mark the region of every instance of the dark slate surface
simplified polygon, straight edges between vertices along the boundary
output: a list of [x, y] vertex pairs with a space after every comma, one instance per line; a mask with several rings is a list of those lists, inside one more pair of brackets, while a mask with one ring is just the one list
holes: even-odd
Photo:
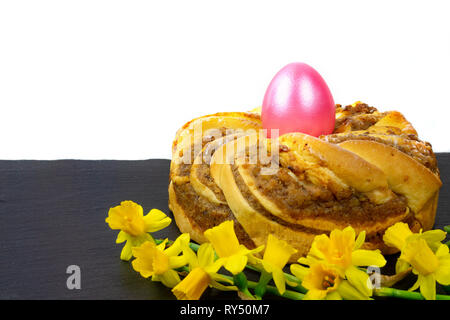
[[[122, 245], [114, 244], [117, 232], [109, 229], [105, 220], [109, 208], [118, 204], [123, 200], [132, 200], [142, 205], [146, 214], [151, 208], [158, 208], [171, 215], [168, 209], [167, 186], [170, 160], [120, 161], [101, 161], [61, 160], [57, 161], [0, 161], [0, 299], [173, 299], [172, 292], [160, 284], [143, 279], [131, 268], [130, 264], [119, 260]], [[436, 227], [450, 225], [450, 153], [437, 154], [443, 183], [440, 195]], [[66, 270], [69, 265], [78, 265], [81, 269], [81, 290], [69, 290], [66, 286], [67, 275]], [[167, 237], [174, 239], [179, 233], [174, 222], [170, 227], [156, 234], [156, 237]], [[234, 294], [209, 290], [206, 299], [234, 299]]]

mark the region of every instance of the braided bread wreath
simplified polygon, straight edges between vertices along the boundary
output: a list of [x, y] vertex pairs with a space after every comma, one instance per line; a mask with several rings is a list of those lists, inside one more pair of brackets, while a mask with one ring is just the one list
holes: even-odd
[[[194, 119], [178, 130], [173, 146], [169, 190], [169, 205], [180, 231], [190, 233], [192, 239], [200, 243], [205, 242], [204, 231], [226, 220], [234, 220], [235, 231], [241, 243], [251, 248], [264, 244], [269, 234], [285, 240], [299, 251], [291, 259], [291, 263], [307, 253], [313, 240], [316, 235], [351, 226], [358, 232], [366, 231], [365, 249], [379, 249], [385, 254], [396, 253], [395, 249], [385, 246], [381, 238], [388, 227], [400, 221], [406, 222], [415, 231], [432, 229], [434, 223], [439, 191], [441, 184], [436, 158], [429, 143], [421, 141], [412, 125], [398, 111], [380, 112], [364, 103], [357, 103], [344, 107], [336, 104], [336, 123], [334, 133], [317, 138], [299, 133], [288, 133], [277, 138], [279, 148], [276, 173], [266, 174], [263, 169], [268, 165], [258, 160], [250, 162], [248, 148], [272, 145], [273, 140], [259, 138], [251, 133], [261, 129], [260, 111], [218, 113]], [[245, 142], [247, 149], [239, 151], [240, 142]], [[201, 134], [195, 133], [195, 128], [201, 128]]]

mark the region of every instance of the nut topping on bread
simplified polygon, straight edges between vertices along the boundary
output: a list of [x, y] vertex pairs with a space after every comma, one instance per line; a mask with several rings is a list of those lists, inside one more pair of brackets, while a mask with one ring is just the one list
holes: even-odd
[[[290, 133], [270, 139], [258, 134], [262, 124], [257, 111], [249, 113], [220, 113], [195, 119], [189, 122], [178, 131], [173, 146], [173, 157], [171, 167], [169, 193], [169, 205], [182, 232], [189, 232], [194, 240], [204, 243], [203, 231], [227, 220], [234, 220], [237, 235], [242, 243], [251, 248], [265, 243], [268, 235], [272, 234], [287, 241], [298, 250], [292, 261], [307, 252], [315, 235], [329, 232], [336, 228], [343, 229], [350, 224], [357, 232], [366, 231], [367, 237], [366, 248], [380, 248], [386, 254], [394, 251], [383, 244], [382, 235], [388, 227], [400, 221], [408, 223], [413, 230], [428, 230], [433, 227], [438, 194], [441, 183], [435, 156], [429, 143], [419, 141], [415, 128], [397, 111], [379, 113], [376, 109], [360, 102], [346, 107], [336, 106], [336, 126], [333, 134], [317, 138], [300, 133]], [[201, 135], [194, 129], [201, 128]]]

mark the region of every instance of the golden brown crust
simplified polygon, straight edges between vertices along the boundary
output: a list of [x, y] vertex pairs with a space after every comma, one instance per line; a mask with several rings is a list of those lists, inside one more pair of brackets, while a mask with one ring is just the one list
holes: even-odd
[[[248, 165], [248, 149], [241, 146], [260, 146], [258, 136], [246, 133], [233, 136], [228, 140], [212, 135], [194, 136], [194, 128], [199, 125], [204, 131], [217, 129], [221, 135], [225, 134], [227, 128], [238, 129], [261, 129], [259, 108], [250, 112], [220, 113], [194, 119], [178, 130], [173, 146], [169, 192], [169, 206], [181, 231], [190, 233], [193, 240], [201, 243], [207, 240], [202, 234], [206, 228], [219, 224], [224, 219], [233, 219], [240, 241], [250, 247], [264, 245], [269, 233], [287, 241], [299, 251], [290, 262], [306, 254], [315, 236], [350, 224], [357, 232], [366, 231], [367, 241], [363, 247], [369, 249], [381, 249], [384, 254], [394, 253], [393, 249], [385, 246], [382, 240], [383, 231], [397, 221], [407, 222], [414, 231], [429, 230], [433, 226], [441, 181], [431, 145], [418, 140], [417, 133], [409, 122], [397, 111], [382, 113], [366, 104], [356, 103], [349, 106], [336, 108], [336, 129], [332, 135], [316, 138], [300, 133], [292, 133], [281, 136], [278, 140], [263, 139], [263, 145], [270, 146], [280, 143], [279, 164], [279, 173], [270, 178], [261, 172], [265, 165], [259, 162]], [[213, 148], [211, 162], [202, 162], [203, 154], [211, 151], [206, 148]], [[194, 164], [184, 164], [182, 160], [187, 149]]]
[[287, 146], [291, 150], [299, 154], [307, 150], [311, 154], [315, 156], [322, 161], [324, 166], [330, 168], [337, 176], [343, 180], [350, 186], [361, 192], [367, 192], [375, 190], [387, 190], [387, 182], [385, 174], [379, 169], [355, 154], [347, 151], [336, 145], [331, 144], [317, 138], [301, 133], [291, 133], [283, 135], [279, 139], [280, 143]]
[[339, 144], [339, 146], [350, 151], [379, 168], [385, 173], [390, 188], [396, 193], [405, 195], [408, 200], [409, 207], [415, 212], [419, 212], [430, 198], [431, 199], [442, 184], [438, 176], [433, 173], [414, 159], [392, 147], [373, 141], [368, 141], [360, 140], [358, 141], [347, 141]]
[[[299, 256], [306, 254], [312, 241], [316, 235], [329, 232], [336, 228], [342, 229], [351, 224], [357, 232], [365, 231], [369, 236], [380, 234], [388, 227], [399, 221], [403, 221], [409, 217], [409, 209], [399, 206], [397, 211], [381, 219], [372, 218], [365, 221], [349, 220], [336, 220], [326, 212], [314, 217], [299, 217], [289, 216], [289, 212], [282, 210], [273, 202], [271, 197], [261, 192], [251, 174], [253, 165], [239, 164], [239, 159], [228, 159], [223, 157], [224, 152], [219, 149], [214, 155], [210, 165], [212, 177], [224, 193], [227, 202], [235, 216], [249, 236], [253, 239], [256, 245], [263, 244], [269, 234], [273, 234], [278, 238], [287, 240], [298, 250], [298, 254], [293, 258], [292, 262]], [[229, 143], [238, 145], [241, 140], [250, 140], [248, 136]], [[382, 242], [371, 244], [375, 248], [384, 249]], [[343, 148], [337, 147], [343, 153], [348, 153]], [[222, 145], [222, 149], [229, 148], [229, 145]], [[317, 207], [316, 213], [322, 210]], [[365, 161], [359, 157], [357, 161]], [[344, 165], [352, 166], [351, 162]], [[333, 151], [337, 146], [332, 146]], [[371, 206], [377, 207], [377, 203]], [[369, 188], [368, 192], [373, 191]]]
[[[434, 225], [439, 195], [439, 191], [436, 191], [436, 192], [427, 202], [422, 208], [420, 211], [415, 214], [415, 219], [419, 222], [421, 227], [424, 231], [432, 229]], [[414, 231], [418, 233], [419, 230]]]

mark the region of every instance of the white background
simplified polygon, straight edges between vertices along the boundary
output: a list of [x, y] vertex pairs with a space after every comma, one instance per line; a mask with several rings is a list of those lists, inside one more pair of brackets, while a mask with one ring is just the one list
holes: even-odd
[[330, 87], [336, 103], [348, 104], [361, 100], [384, 111], [398, 109], [412, 122], [423, 139], [431, 142], [435, 151], [450, 151], [449, 129], [450, 55], [450, 1], [221, 1], [109, 1], [0, 1], [0, 159], [129, 159], [170, 158], [172, 140], [177, 129], [191, 118], [220, 111], [244, 111], [260, 105], [266, 88], [275, 73], [287, 63], [298, 61], [306, 62], [320, 72]]

